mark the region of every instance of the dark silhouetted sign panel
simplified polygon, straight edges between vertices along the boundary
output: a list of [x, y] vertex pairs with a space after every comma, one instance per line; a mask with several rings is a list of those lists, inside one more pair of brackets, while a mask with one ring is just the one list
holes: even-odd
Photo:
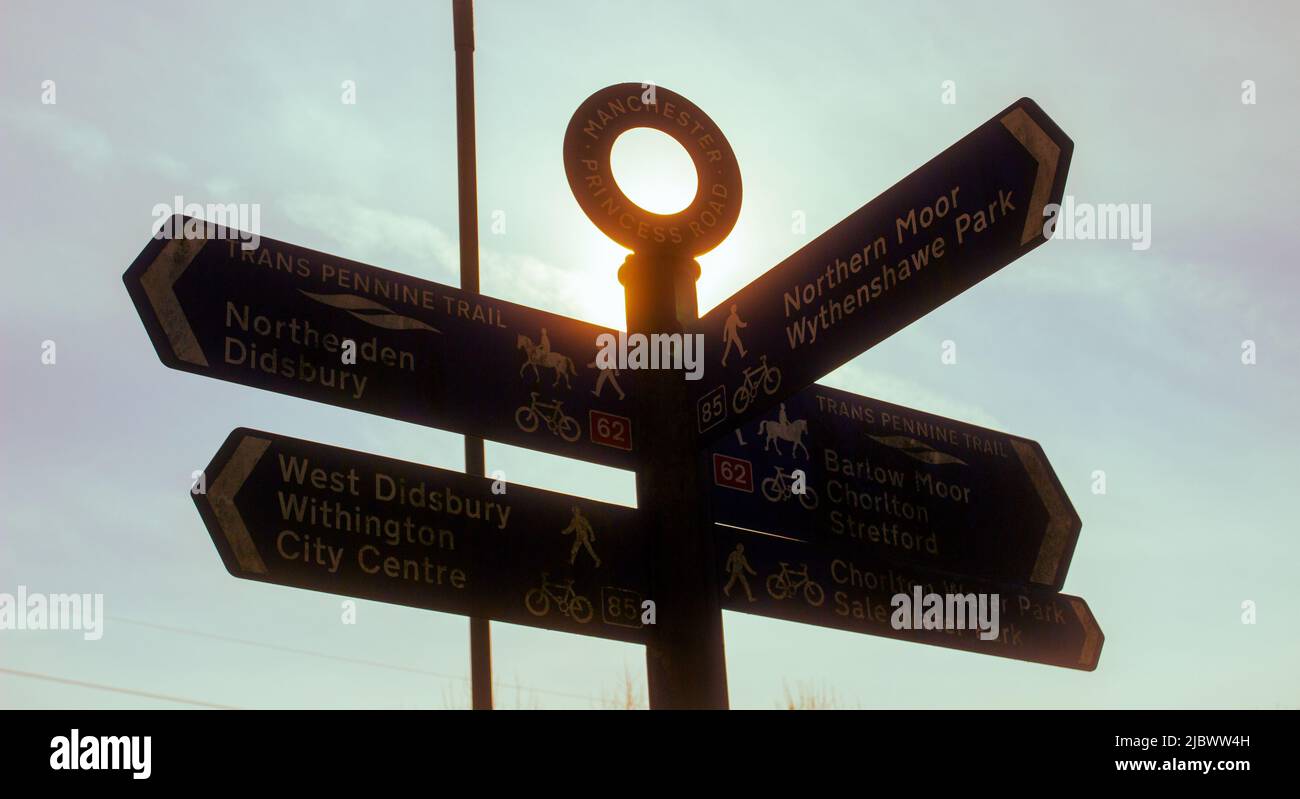
[[[633, 468], [637, 434], [630, 411], [635, 374], [596, 369], [597, 337], [609, 329], [265, 238], [248, 252], [219, 225], [209, 238], [152, 240], [123, 277], [161, 360], [169, 367], [293, 396], [611, 466]], [[355, 363], [344, 363], [348, 341], [352, 342]], [[190, 220], [176, 218], [176, 231]]]
[[207, 492], [193, 497], [228, 572], [237, 577], [389, 603], [644, 644], [641, 603], [649, 598], [643, 535], [633, 509], [511, 484], [497, 494], [493, 480], [243, 428], [233, 431], [206, 470]]
[[726, 434], [951, 299], [1043, 243], [1044, 207], [1061, 200], [1073, 143], [1032, 100], [1021, 99], [707, 313], [695, 329], [705, 336], [705, 378], [694, 385], [696, 430], [708, 439]]
[[[718, 549], [718, 584], [722, 606], [729, 610], [1050, 665], [1089, 671], [1096, 669], [1104, 637], [1084, 599], [1055, 592], [1010, 588], [966, 578], [950, 578], [917, 567], [893, 563], [838, 546], [812, 544], [719, 526], [716, 530]], [[948, 613], [927, 619], [921, 610], [929, 593], [944, 597], [945, 608], [960, 608], [961, 615]], [[895, 626], [893, 598], [901, 593], [913, 601], [902, 629]], [[979, 625], [980, 618], [990, 618], [995, 594], [998, 609], [996, 629]], [[979, 595], [985, 596], [987, 614], [978, 611]], [[943, 623], [927, 627], [933, 619]]]
[[[910, 562], [940, 571], [1059, 590], [1063, 584], [1082, 524], [1039, 445], [1033, 441], [816, 384], [783, 401], [766, 416], [715, 442], [711, 457], [711, 504], [716, 522], [807, 540], [832, 542], [864, 555]], [[796, 485], [796, 472], [802, 472], [803, 486]]]

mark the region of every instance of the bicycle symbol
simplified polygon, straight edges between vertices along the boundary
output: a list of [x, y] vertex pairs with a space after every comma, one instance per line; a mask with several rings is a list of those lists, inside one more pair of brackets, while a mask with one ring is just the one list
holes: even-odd
[[809, 578], [807, 563], [803, 564], [801, 569], [796, 570], [790, 568], [788, 562], [780, 562], [781, 570], [778, 574], [769, 575], [766, 581], [766, 586], [769, 593], [774, 599], [781, 600], [794, 597], [802, 589], [805, 601], [813, 607], [821, 606], [824, 601], [824, 592], [821, 586]]
[[571, 443], [576, 442], [581, 434], [580, 426], [577, 420], [563, 413], [561, 400], [557, 400], [551, 403], [538, 402], [538, 392], [531, 392], [531, 404], [518, 408], [515, 417], [516, 424], [523, 432], [530, 433], [537, 431], [540, 422], [544, 422], [550, 432]]
[[769, 395], [775, 394], [781, 385], [781, 373], [779, 369], [768, 365], [766, 359], [766, 355], [760, 355], [760, 365], [744, 370], [744, 383], [733, 392], [733, 408], [736, 414], [742, 414], [757, 396], [760, 389]]
[[799, 501], [807, 510], [815, 510], [819, 502], [816, 492], [810, 486], [805, 486], [805, 492], [796, 495], [789, 486], [786, 474], [781, 466], [775, 466], [775, 475], [764, 479], [761, 483], [761, 490], [766, 499], [772, 502], [780, 502], [788, 500], [793, 496], [798, 496]]
[[584, 624], [590, 621], [593, 615], [593, 606], [588, 599], [576, 593], [573, 588], [574, 578], [559, 582], [548, 581], [548, 572], [542, 572], [542, 585], [527, 592], [525, 596], [525, 605], [528, 611], [536, 616], [545, 616], [550, 612], [552, 601], [559, 613], [572, 619], [577, 623]]

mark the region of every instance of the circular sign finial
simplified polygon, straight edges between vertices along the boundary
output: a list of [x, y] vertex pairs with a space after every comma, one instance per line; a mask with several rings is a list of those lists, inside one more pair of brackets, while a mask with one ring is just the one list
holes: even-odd
[[[617, 243], [640, 254], [664, 254], [692, 258], [712, 250], [731, 232], [738, 218], [742, 195], [740, 172], [734, 152], [716, 124], [693, 103], [675, 92], [650, 84], [626, 83], [607, 87], [594, 93], [579, 106], [567, 128], [564, 141], [564, 162], [568, 181], [577, 201], [592, 222]], [[624, 131], [640, 127], [656, 129], [670, 136], [685, 148], [694, 163], [698, 183], [694, 201], [684, 211], [667, 215], [655, 214], [634, 204], [617, 185], [611, 170], [611, 152], [614, 142]]]

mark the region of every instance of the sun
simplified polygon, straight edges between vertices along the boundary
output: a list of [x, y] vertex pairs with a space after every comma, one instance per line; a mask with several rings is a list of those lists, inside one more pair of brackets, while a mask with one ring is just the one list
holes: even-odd
[[685, 209], [694, 201], [698, 187], [698, 179], [694, 165], [687, 151], [674, 138], [654, 128], [638, 127], [626, 131], [615, 140], [610, 155], [611, 170], [619, 187], [629, 200], [644, 209], [656, 214], [673, 214]]
[[[627, 130], [615, 140], [610, 157], [611, 170], [620, 189], [633, 203], [655, 214], [671, 215], [684, 210], [694, 201], [699, 186], [696, 169], [687, 151], [673, 137], [653, 128], [639, 127]], [[623, 286], [610, 278], [612, 265], [616, 269], [630, 251], [602, 234], [582, 238], [584, 245], [577, 262], [592, 265], [583, 278], [582, 315], [586, 320], [616, 328], [625, 328]], [[718, 247], [698, 257], [703, 272], [699, 285], [699, 309], [702, 314], [753, 276], [747, 267], [750, 250], [743, 241], [747, 221], [742, 213], [739, 225]]]

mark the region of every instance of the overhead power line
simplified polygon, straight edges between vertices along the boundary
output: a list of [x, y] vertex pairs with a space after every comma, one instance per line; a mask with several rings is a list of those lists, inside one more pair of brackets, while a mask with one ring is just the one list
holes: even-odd
[[90, 689], [201, 707], [216, 709], [239, 709], [232, 706], [217, 704], [204, 701], [149, 692], [54, 676], [47, 674], [17, 670], [0, 667], [0, 673], [24, 678], [40, 680]]

